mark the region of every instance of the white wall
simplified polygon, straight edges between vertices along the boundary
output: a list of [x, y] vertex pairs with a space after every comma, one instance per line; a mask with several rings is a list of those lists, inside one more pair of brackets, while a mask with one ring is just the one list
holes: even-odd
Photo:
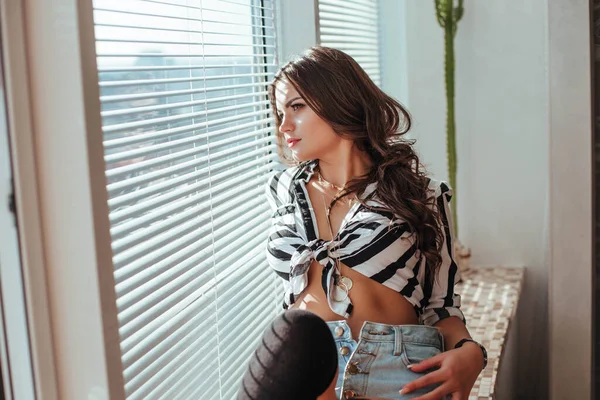
[[[597, 169], [594, 169], [591, 95], [592, 81], [590, 45], [590, 6], [598, 3], [585, 0], [572, 0], [568, 2], [549, 2], [549, 44], [550, 128], [550, 218], [549, 326], [550, 364], [549, 385], [550, 400], [575, 399], [598, 399], [598, 394], [592, 392], [597, 372], [593, 366], [595, 345], [597, 340], [594, 336], [594, 297], [596, 278], [594, 227], [596, 223], [594, 182]], [[596, 58], [594, 68], [598, 66]]]
[[[472, 264], [481, 267], [499, 266], [526, 266], [526, 280], [519, 311], [517, 363], [518, 370], [514, 371], [518, 398], [546, 398], [547, 374], [547, 299], [548, 261], [549, 128], [547, 0], [532, 0], [527, 2], [503, 2], [473, 1], [465, 3], [465, 15], [460, 22], [456, 39], [456, 92], [458, 159], [457, 195], [460, 239], [472, 249]], [[413, 136], [423, 161], [436, 178], [447, 179], [445, 147], [445, 100], [443, 66], [443, 32], [436, 21], [432, 1], [409, 0], [404, 2], [406, 7], [408, 86], [406, 102], [414, 118]]]
[[[531, 265], [543, 261], [545, 219], [548, 181], [548, 113], [546, 0], [533, 0], [525, 3], [509, 2], [468, 2], [456, 36], [456, 108], [458, 147], [458, 185], [459, 226], [461, 239], [473, 249], [473, 263], [479, 266], [510, 265]], [[446, 111], [443, 75], [443, 31], [436, 22], [432, 3], [408, 0], [408, 106], [414, 118], [413, 136], [418, 140], [417, 146], [430, 171], [439, 178], [447, 179], [445, 144], [445, 121]]]
[[381, 87], [385, 90], [387, 94], [395, 98], [405, 105], [408, 98], [408, 67], [407, 46], [397, 44], [407, 43], [407, 29], [406, 18], [407, 9], [405, 0], [401, 1], [395, 0], [379, 0], [380, 36], [381, 80]]

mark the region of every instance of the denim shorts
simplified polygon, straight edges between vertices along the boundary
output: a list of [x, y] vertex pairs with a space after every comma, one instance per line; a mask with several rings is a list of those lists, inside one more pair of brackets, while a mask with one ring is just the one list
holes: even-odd
[[432, 369], [422, 373], [415, 373], [408, 369], [407, 365], [413, 364], [434, 356], [444, 351], [444, 341], [441, 333], [434, 327], [422, 325], [392, 325], [376, 323], [365, 321], [360, 331], [358, 343], [352, 339], [352, 334], [346, 321], [332, 321], [327, 323], [335, 340], [338, 351], [338, 361], [339, 371], [336, 386], [336, 393], [339, 399], [359, 399], [366, 396], [393, 399], [411, 399], [434, 390], [439, 384], [428, 386], [404, 395], [398, 393], [404, 385], [434, 370]]

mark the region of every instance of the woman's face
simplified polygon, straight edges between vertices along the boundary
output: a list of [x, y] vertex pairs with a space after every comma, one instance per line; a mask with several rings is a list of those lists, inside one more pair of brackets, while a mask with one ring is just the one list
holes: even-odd
[[282, 120], [279, 130], [283, 137], [285, 142], [296, 160], [303, 161], [315, 159], [322, 159], [338, 149], [343, 140], [326, 121], [321, 118], [310, 108], [291, 83], [284, 78], [276, 83], [275, 94], [277, 112]]

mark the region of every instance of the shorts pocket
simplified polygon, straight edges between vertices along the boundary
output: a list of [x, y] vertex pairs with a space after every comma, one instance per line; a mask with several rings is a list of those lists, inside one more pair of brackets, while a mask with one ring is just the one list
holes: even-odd
[[401, 356], [402, 360], [406, 366], [411, 364], [415, 364], [427, 359], [435, 356], [441, 353], [441, 351], [438, 347], [431, 345], [420, 343], [412, 343], [403, 343], [402, 348], [402, 352]]

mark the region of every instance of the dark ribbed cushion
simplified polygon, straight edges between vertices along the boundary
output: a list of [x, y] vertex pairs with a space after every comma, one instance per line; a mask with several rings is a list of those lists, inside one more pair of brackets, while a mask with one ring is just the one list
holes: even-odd
[[310, 312], [293, 309], [280, 314], [264, 332], [260, 345], [253, 355], [246, 370], [238, 396], [238, 400], [314, 400], [328, 388], [334, 377], [337, 367], [337, 355], [335, 343], [327, 324], [319, 317]]

